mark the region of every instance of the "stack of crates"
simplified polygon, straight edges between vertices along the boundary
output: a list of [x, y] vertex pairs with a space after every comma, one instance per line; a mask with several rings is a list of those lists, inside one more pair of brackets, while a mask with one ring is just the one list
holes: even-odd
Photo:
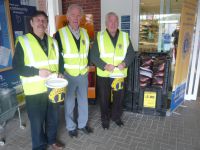
[[[168, 90], [169, 92], [170, 82], [170, 73], [171, 59], [168, 53], [139, 53], [135, 59], [134, 66], [135, 68], [133, 86], [133, 111], [135, 112], [148, 114], [161, 115], [165, 115], [167, 110]], [[162, 86], [156, 86], [152, 84], [151, 80], [148, 85], [144, 86], [141, 86], [140, 81], [140, 74], [141, 60], [143, 56], [153, 57], [151, 58], [159, 57], [161, 56], [165, 58], [164, 65], [164, 69], [163, 73], [164, 73], [163, 77]]]

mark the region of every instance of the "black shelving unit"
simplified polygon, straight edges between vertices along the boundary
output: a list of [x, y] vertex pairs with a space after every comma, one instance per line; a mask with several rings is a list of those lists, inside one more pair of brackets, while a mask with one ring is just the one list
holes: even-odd
[[[130, 108], [128, 109], [134, 112], [156, 115], [162, 115], [162, 116], [166, 114], [167, 108], [168, 95], [170, 84], [170, 73], [171, 59], [168, 53], [136, 53], [135, 56], [133, 63], [129, 68], [128, 76], [128, 80], [129, 88], [126, 88], [125, 93], [125, 108]], [[165, 59], [164, 72], [163, 83], [162, 88], [151, 85], [149, 85], [145, 87], [141, 87], [140, 84], [140, 74], [141, 58], [144, 56], [148, 56], [154, 58], [159, 56], [163, 56]], [[154, 92], [156, 96], [156, 100], [155, 107], [153, 108], [149, 107], [149, 108], [144, 106], [144, 94], [147, 92]], [[130, 88], [130, 83], [131, 85], [131, 91]]]

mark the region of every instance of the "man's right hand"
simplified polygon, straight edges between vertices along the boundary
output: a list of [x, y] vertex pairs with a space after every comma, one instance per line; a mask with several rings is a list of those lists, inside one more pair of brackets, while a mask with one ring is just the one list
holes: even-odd
[[110, 72], [114, 72], [113, 71], [115, 67], [114, 65], [110, 64], [106, 64], [104, 68], [106, 70]]
[[40, 77], [45, 78], [49, 77], [49, 75], [53, 74], [51, 73], [52, 72], [46, 69], [40, 69], [39, 71], [39, 75]]

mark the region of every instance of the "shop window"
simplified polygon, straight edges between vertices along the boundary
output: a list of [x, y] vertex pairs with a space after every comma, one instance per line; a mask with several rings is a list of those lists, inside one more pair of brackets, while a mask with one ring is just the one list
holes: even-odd
[[169, 1], [171, 0], [141, 0], [140, 5], [140, 23], [139, 44], [139, 51], [142, 52], [166, 52], [171, 50], [175, 46], [173, 41], [177, 40], [177, 34], [173, 34], [175, 30], [179, 30], [180, 15], [181, 11], [181, 7], [183, 0]]

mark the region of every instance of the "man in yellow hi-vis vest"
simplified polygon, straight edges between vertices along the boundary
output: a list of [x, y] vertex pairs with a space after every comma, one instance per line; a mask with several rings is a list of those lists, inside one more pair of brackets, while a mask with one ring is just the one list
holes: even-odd
[[59, 55], [57, 41], [45, 33], [48, 23], [48, 17], [45, 12], [41, 11], [36, 11], [33, 15], [30, 21], [31, 26], [33, 30], [32, 32], [18, 37], [16, 41], [15, 49], [15, 53], [13, 59], [13, 68], [20, 76], [22, 83], [24, 91], [26, 103], [26, 108], [30, 122], [31, 129], [32, 143], [32, 150], [45, 150], [49, 147], [54, 150], [63, 150], [63, 145], [57, 143], [56, 140], [58, 124], [59, 110], [59, 104], [55, 103], [51, 103], [48, 98], [47, 89], [45, 82], [49, 76], [51, 76], [53, 72], [58, 74], [58, 77], [62, 77], [62, 74], [59, 74]]
[[[124, 95], [124, 79], [127, 75], [127, 68], [132, 62], [134, 58], [134, 51], [131, 42], [127, 33], [123, 32], [118, 29], [118, 16], [113, 12], [109, 12], [106, 16], [106, 30], [98, 32], [96, 42], [95, 40], [93, 46], [90, 52], [90, 56], [91, 62], [97, 66], [97, 97], [99, 100], [100, 104], [101, 116], [102, 126], [105, 130], [109, 128], [109, 124], [110, 118], [119, 126], [125, 125], [124, 124], [121, 118], [122, 112], [122, 102]], [[111, 104], [111, 112], [109, 109]], [[110, 103], [112, 98], [112, 104]]]
[[[77, 137], [78, 134], [77, 129], [87, 134], [91, 133], [92, 129], [88, 125], [88, 100], [87, 96], [88, 90], [88, 60], [89, 42], [89, 38], [86, 30], [80, 27], [79, 26], [81, 18], [82, 18], [83, 12], [82, 8], [78, 4], [73, 4], [68, 7], [67, 14], [68, 25], [58, 30], [58, 32], [54, 35], [58, 42], [60, 53], [64, 54], [63, 55], [64, 65], [64, 73], [65, 77], [68, 81], [68, 88], [65, 101], [65, 113], [66, 127], [70, 136], [73, 137]], [[75, 98], [77, 98], [78, 117], [77, 121], [78, 125], [75, 123], [74, 119]]]

